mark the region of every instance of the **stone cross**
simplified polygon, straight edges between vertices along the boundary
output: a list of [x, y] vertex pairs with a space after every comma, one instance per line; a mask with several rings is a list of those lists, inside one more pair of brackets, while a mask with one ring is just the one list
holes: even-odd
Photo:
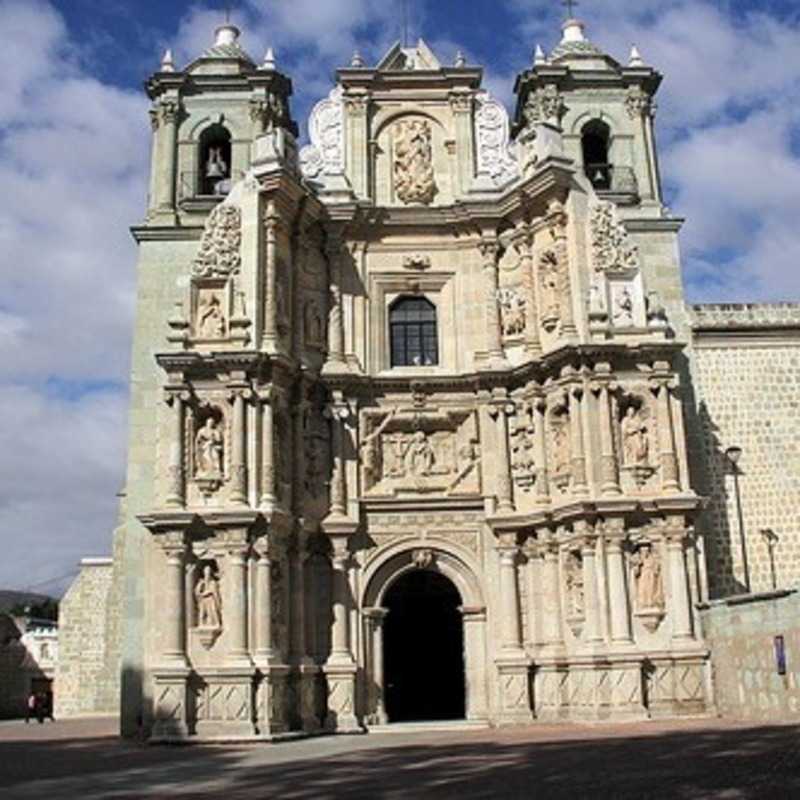
[[580, 4], [575, 0], [562, 0], [562, 4], [564, 5], [567, 10], [568, 19], [574, 19], [574, 7]]

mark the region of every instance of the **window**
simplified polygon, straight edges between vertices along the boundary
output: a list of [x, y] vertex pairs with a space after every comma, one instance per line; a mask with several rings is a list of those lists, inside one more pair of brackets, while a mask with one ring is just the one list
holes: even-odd
[[391, 366], [432, 366], [438, 364], [438, 350], [436, 308], [430, 301], [422, 297], [400, 297], [390, 308], [389, 316], [391, 351]]
[[204, 130], [200, 138], [199, 157], [199, 170], [198, 193], [202, 195], [226, 195], [231, 189], [231, 134], [222, 124], [215, 124]]
[[583, 128], [581, 141], [584, 167], [585, 172], [595, 189], [600, 190], [610, 190], [612, 181], [612, 167], [609, 161], [610, 128], [606, 124], [598, 120], [593, 120]]

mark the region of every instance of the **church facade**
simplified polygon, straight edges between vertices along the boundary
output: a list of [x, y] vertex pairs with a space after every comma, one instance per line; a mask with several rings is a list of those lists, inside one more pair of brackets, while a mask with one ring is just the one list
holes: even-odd
[[514, 118], [482, 86], [482, 70], [467, 64], [443, 65], [425, 43], [393, 47], [375, 68], [355, 56], [309, 119], [310, 144], [299, 150], [290, 105], [291, 83], [269, 54], [259, 66], [241, 49], [234, 26], [220, 27], [214, 47], [181, 71], [167, 58], [146, 86], [153, 103], [153, 163], [147, 219], [133, 231], [140, 246], [138, 309], [134, 342], [128, 478], [113, 555], [119, 595], [122, 726], [126, 734], [144, 725], [153, 741], [273, 738], [323, 730], [347, 733], [402, 720], [456, 718], [498, 725], [545, 720], [614, 720], [702, 714], [714, 710], [709, 662], [696, 607], [710, 594], [696, 474], [703, 428], [694, 411], [693, 314], [683, 301], [677, 240], [680, 223], [663, 205], [653, 125], [654, 97], [662, 77], [635, 52], [624, 66], [586, 40], [581, 22], [569, 20], [557, 49], [519, 73]]

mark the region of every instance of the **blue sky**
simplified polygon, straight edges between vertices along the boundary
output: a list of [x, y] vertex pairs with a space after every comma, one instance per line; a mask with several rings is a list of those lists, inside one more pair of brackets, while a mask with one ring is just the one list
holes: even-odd
[[[141, 220], [145, 200], [150, 134], [142, 80], [158, 65], [163, 48], [172, 47], [180, 65], [211, 44], [214, 27], [223, 19], [225, 3], [141, 0], [0, 0], [5, 45], [0, 53], [0, 197], [0, 453], [0, 526], [5, 558], [0, 564], [0, 588], [36, 585], [68, 571], [80, 556], [109, 553], [117, 493], [124, 480], [128, 362], [134, 308], [136, 252], [127, 227]], [[587, 0], [578, 7], [591, 40], [622, 61], [635, 42], [646, 60], [665, 73], [657, 120], [662, 168], [673, 212], [688, 219], [681, 238], [686, 290], [691, 301], [758, 301], [800, 298], [800, 9], [795, 2], [711, 2], [700, 0]], [[348, 62], [355, 47], [373, 64], [401, 33], [401, 1], [375, 0], [240, 0], [231, 4], [246, 47], [256, 59], [271, 45], [295, 84], [294, 112], [303, 130], [310, 106], [329, 91], [334, 68]], [[549, 50], [557, 43], [562, 12], [557, 0], [409, 0], [411, 36], [423, 35], [443, 61], [451, 61], [460, 47], [471, 62], [485, 65], [487, 87], [509, 105], [515, 73], [527, 66], [537, 41]]]

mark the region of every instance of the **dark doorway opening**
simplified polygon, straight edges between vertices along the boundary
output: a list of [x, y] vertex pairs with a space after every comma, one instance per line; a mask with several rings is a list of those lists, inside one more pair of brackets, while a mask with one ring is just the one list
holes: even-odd
[[388, 611], [384, 624], [384, 694], [389, 722], [463, 719], [465, 715], [465, 685], [462, 618], [459, 608], [462, 602], [458, 591], [451, 581], [439, 573], [423, 570], [405, 573], [387, 590], [383, 604]]

